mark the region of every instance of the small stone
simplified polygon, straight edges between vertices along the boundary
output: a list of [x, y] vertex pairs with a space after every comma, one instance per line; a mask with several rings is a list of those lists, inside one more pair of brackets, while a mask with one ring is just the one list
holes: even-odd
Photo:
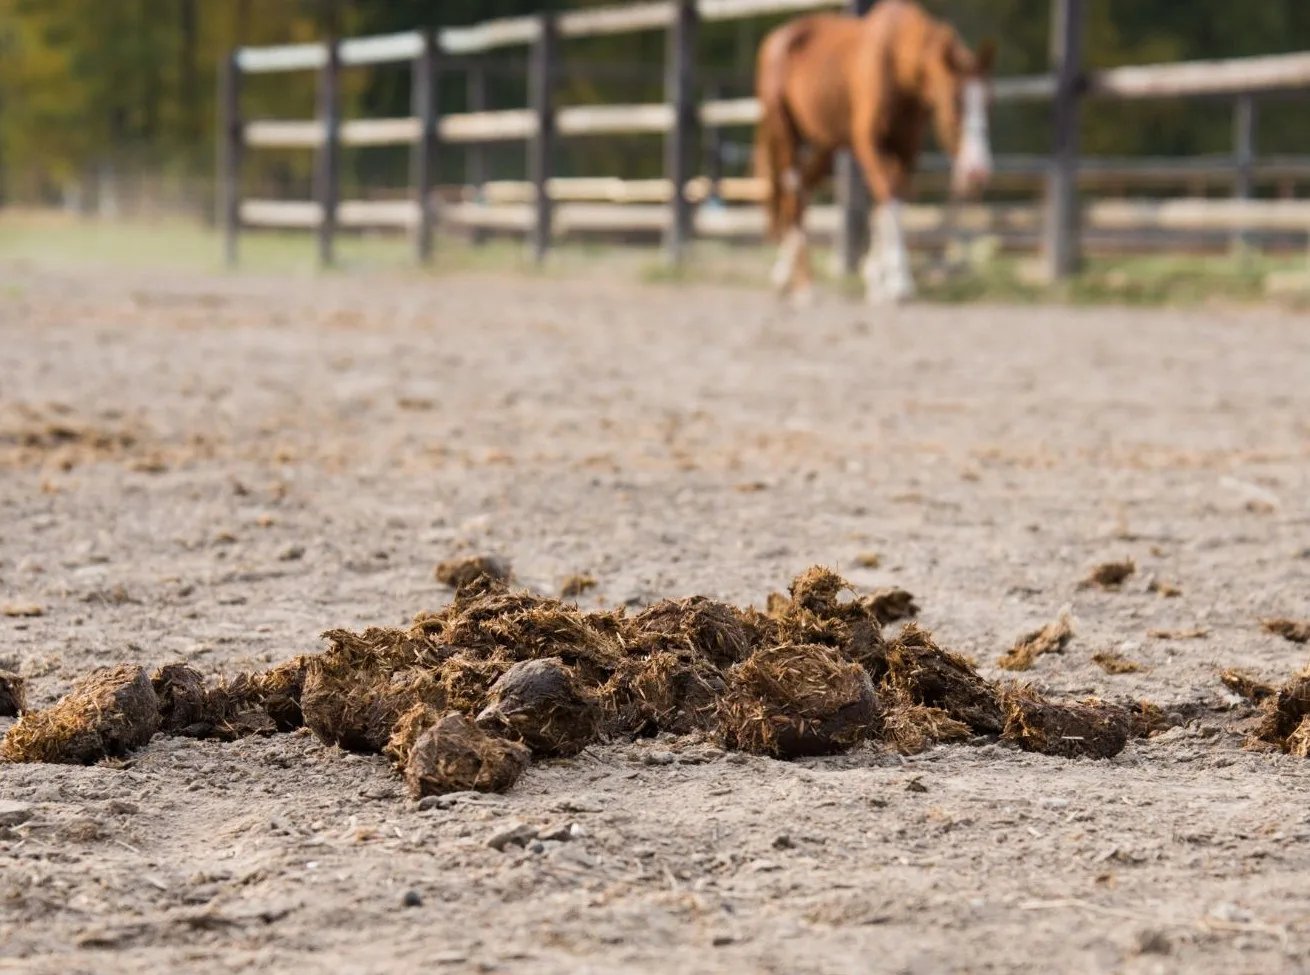
[[784, 833], [778, 835], [773, 841], [772, 846], [776, 849], [791, 849], [795, 847], [795, 843], [788, 834]]
[[649, 766], [665, 766], [674, 764], [676, 757], [674, 753], [669, 751], [654, 751], [644, 753], [642, 757], [642, 763]]
[[416, 908], [422, 906], [422, 898], [418, 891], [412, 889], [405, 892], [401, 901], [403, 907], [408, 908]]
[[905, 791], [919, 793], [924, 793], [928, 792], [928, 788], [923, 784], [920, 778], [916, 777], [907, 782]]
[[11, 800], [0, 799], [0, 827], [13, 827], [21, 825], [31, 819], [33, 814], [30, 804]]
[[281, 551], [278, 555], [279, 561], [297, 561], [303, 558], [306, 550], [302, 545], [291, 545]]
[[540, 854], [545, 852], [546, 846], [539, 840], [534, 840], [526, 846], [527, 851], [533, 854]]
[[450, 808], [451, 804], [449, 796], [445, 796], [429, 795], [422, 798], [417, 804], [417, 810], [421, 812], [426, 812], [435, 809], [441, 809]]
[[712, 945], [716, 947], [721, 947], [730, 945], [736, 942], [736, 937], [728, 933], [716, 933], [712, 939]]
[[566, 842], [575, 837], [573, 831], [577, 824], [568, 823], [556, 826], [544, 831], [538, 833], [538, 839], [550, 841]]
[[772, 861], [762, 859], [751, 862], [748, 867], [749, 871], [758, 873], [775, 872], [781, 869], [780, 865]]
[[514, 823], [492, 834], [487, 840], [486, 845], [498, 851], [504, 851], [507, 846], [513, 845], [523, 847], [529, 842], [537, 838], [538, 832], [536, 828], [522, 823]]
[[1253, 919], [1253, 914], [1249, 911], [1242, 908], [1230, 902], [1222, 902], [1211, 909], [1208, 914], [1214, 919], [1230, 923], [1250, 923]]
[[1052, 797], [1043, 797], [1038, 800], [1038, 805], [1047, 809], [1063, 809], [1069, 807], [1069, 800], [1064, 798]]
[[134, 803], [118, 799], [110, 799], [106, 805], [106, 812], [112, 815], [136, 815], [139, 811], [139, 807]]

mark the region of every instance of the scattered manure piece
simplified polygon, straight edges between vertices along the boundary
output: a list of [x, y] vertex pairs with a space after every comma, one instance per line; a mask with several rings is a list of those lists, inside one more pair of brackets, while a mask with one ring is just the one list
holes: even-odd
[[1229, 668], [1220, 672], [1220, 678], [1223, 684], [1235, 693], [1253, 703], [1259, 703], [1277, 694], [1277, 688], [1243, 671], [1233, 668]]
[[881, 556], [878, 552], [869, 551], [857, 555], [854, 560], [857, 566], [868, 569], [876, 569], [880, 567], [881, 563]]
[[450, 559], [439, 563], [434, 570], [434, 580], [458, 591], [467, 588], [485, 588], [485, 583], [479, 585], [479, 580], [488, 580], [492, 583], [509, 583], [511, 576], [511, 568], [508, 562], [497, 557], [484, 555]]
[[594, 577], [588, 574], [575, 574], [566, 578], [561, 587], [560, 596], [564, 599], [575, 599], [588, 591], [597, 587], [598, 583]]
[[89, 764], [107, 757], [119, 757], [147, 743], [158, 728], [160, 719], [158, 701], [148, 676], [140, 666], [122, 665], [116, 668], [99, 670], [78, 682], [70, 693], [51, 707], [41, 711], [25, 711], [5, 737], [0, 755], [12, 762], [47, 762], [69, 764]]
[[0, 717], [16, 717], [24, 710], [26, 699], [24, 679], [18, 675], [8, 671], [0, 670]]
[[1286, 751], [1291, 747], [1291, 737], [1310, 715], [1310, 675], [1304, 674], [1294, 677], [1281, 686], [1273, 696], [1264, 700], [1261, 706], [1265, 714], [1255, 732], [1256, 739], [1276, 745]]
[[1097, 587], [1110, 590], [1118, 590], [1124, 582], [1136, 572], [1136, 564], [1132, 559], [1127, 560], [1103, 563], [1095, 566], [1082, 584], [1083, 588]]
[[1157, 577], [1152, 579], [1148, 585], [1148, 591], [1154, 592], [1164, 598], [1176, 598], [1182, 596], [1182, 590], [1178, 586]]
[[488, 704], [476, 718], [477, 726], [487, 732], [522, 742], [536, 755], [566, 757], [578, 754], [598, 736], [600, 712], [596, 693], [581, 684], [576, 675], [558, 658], [543, 658], [516, 663], [505, 672], [490, 689]]
[[358, 752], [379, 753], [386, 744], [399, 717], [419, 702], [443, 710], [447, 702], [445, 691], [433, 672], [416, 668], [391, 670], [374, 660], [360, 659], [330, 651], [309, 660], [300, 701], [304, 723], [323, 743]]
[[1209, 631], [1203, 628], [1195, 628], [1180, 630], [1153, 628], [1148, 631], [1148, 636], [1153, 639], [1170, 640], [1203, 639], [1209, 637]]
[[1176, 715], [1167, 714], [1158, 704], [1144, 700], [1133, 701], [1129, 700], [1124, 705], [1130, 715], [1130, 735], [1134, 738], [1148, 738], [1168, 730], [1182, 722]]
[[491, 736], [481, 730], [462, 714], [451, 712], [444, 715], [418, 736], [410, 749], [404, 771], [405, 784], [413, 798], [459, 791], [501, 792], [511, 787], [528, 765], [531, 753], [525, 745]]
[[632, 619], [631, 628], [636, 637], [629, 653], [645, 654], [664, 651], [692, 660], [699, 658], [707, 659], [717, 667], [726, 668], [746, 658], [752, 649], [751, 635], [741, 614], [730, 606], [700, 596], [679, 600], [663, 600], [650, 606]]
[[815, 645], [789, 645], [760, 649], [728, 672], [726, 690], [718, 705], [719, 734], [726, 747], [782, 758], [829, 754], [848, 749], [878, 726], [878, 709], [873, 684], [867, 673], [858, 665], [844, 661], [829, 648]]
[[1005, 713], [994, 686], [982, 678], [966, 660], [937, 646], [928, 632], [911, 622], [888, 649], [888, 672], [885, 683], [904, 692], [908, 700], [928, 707], [939, 708], [980, 734], [999, 734], [1006, 725]]
[[1057, 703], [1043, 699], [1029, 688], [1020, 687], [1009, 690], [1005, 696], [1008, 712], [1002, 738], [1017, 743], [1023, 750], [1069, 758], [1082, 757], [1109, 758], [1123, 751], [1133, 727], [1133, 721], [1128, 708], [1091, 699], [1076, 703]]
[[1021, 636], [1015, 643], [1012, 649], [1008, 651], [999, 659], [997, 664], [1000, 668], [1012, 671], [1025, 671], [1030, 669], [1037, 657], [1047, 653], [1059, 653], [1065, 649], [1073, 636], [1072, 620], [1070, 614], [1070, 609], [1067, 605], [1059, 613], [1056, 620], [1039, 629]]
[[869, 596], [862, 597], [859, 601], [879, 623], [885, 625], [904, 619], [915, 617], [920, 611], [913, 595], [903, 588], [892, 587], [877, 590]]
[[606, 727], [613, 733], [639, 737], [664, 732], [680, 735], [713, 728], [716, 703], [725, 686], [720, 671], [704, 659], [690, 660], [676, 653], [660, 651], [645, 657], [632, 657], [624, 661], [600, 692]]
[[966, 739], [972, 735], [969, 726], [953, 718], [944, 710], [915, 703], [903, 689], [895, 688], [883, 692], [879, 701], [882, 705], [880, 739], [905, 755], [917, 754], [939, 742]]
[[1116, 651], [1103, 651], [1094, 654], [1091, 659], [1106, 673], [1112, 675], [1120, 675], [1143, 671], [1141, 664]]
[[1300, 644], [1310, 642], [1310, 621], [1296, 621], [1289, 619], [1269, 619], [1261, 621], [1263, 628], [1268, 632], [1280, 636], [1289, 641]]

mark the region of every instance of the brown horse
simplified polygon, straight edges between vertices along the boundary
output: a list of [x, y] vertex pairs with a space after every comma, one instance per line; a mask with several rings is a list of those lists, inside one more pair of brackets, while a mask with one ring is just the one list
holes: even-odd
[[825, 13], [798, 18], [774, 30], [764, 39], [758, 55], [756, 85], [763, 116], [756, 132], [755, 173], [769, 183], [768, 206], [772, 237], [782, 243], [772, 278], [781, 291], [807, 296], [812, 274], [802, 220], [808, 195], [831, 171], [835, 151], [849, 148], [860, 166], [875, 202], [870, 224], [873, 242], [863, 268], [868, 297], [873, 302], [906, 300], [915, 293], [901, 226], [900, 204], [907, 194], [929, 116], [933, 117], [938, 142], [953, 159], [952, 193], [961, 197], [981, 191], [991, 174], [986, 102], [995, 46], [985, 41], [973, 55], [950, 25], [934, 19], [912, 0], [881, 0], [862, 18]]

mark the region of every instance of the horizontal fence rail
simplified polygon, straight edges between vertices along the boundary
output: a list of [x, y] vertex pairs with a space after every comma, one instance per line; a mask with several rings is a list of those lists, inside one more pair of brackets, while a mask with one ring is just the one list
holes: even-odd
[[[662, 0], [482, 22], [473, 26], [236, 50], [223, 78], [223, 215], [230, 261], [241, 226], [317, 229], [326, 261], [335, 228], [394, 227], [415, 231], [420, 257], [427, 257], [434, 219], [459, 227], [524, 232], [543, 254], [552, 233], [603, 231], [660, 231], [670, 236], [670, 255], [678, 255], [683, 235], [750, 236], [764, 233], [764, 217], [760, 209], [707, 204], [761, 202], [767, 189], [758, 179], [690, 177], [683, 154], [696, 127], [710, 132], [757, 125], [762, 112], [756, 98], [711, 98], [693, 104], [688, 61], [698, 23], [868, 6], [860, 0]], [[1102, 201], [1064, 207], [1043, 228], [1039, 209], [1030, 205], [983, 208], [987, 219], [961, 217], [975, 211], [950, 207], [952, 227], [995, 227], [1045, 236], [1047, 248], [1075, 255], [1079, 225], [1091, 230], [1309, 231], [1304, 205], [1249, 199], [1256, 182], [1310, 179], [1310, 159], [1256, 159], [1253, 144], [1254, 97], [1310, 91], [1310, 53], [1082, 71], [1079, 52], [1085, 0], [1052, 0], [1064, 58], [1050, 74], [995, 79], [991, 88], [996, 102], [1052, 102], [1057, 132], [1075, 133], [1079, 101], [1085, 97], [1119, 100], [1188, 97], [1236, 98], [1235, 153], [1190, 160], [1079, 159], [1071, 146], [1053, 156], [998, 156], [993, 185], [1004, 190], [1030, 190], [1053, 179], [1072, 189], [1187, 185], [1193, 192], [1227, 184], [1238, 195], [1232, 200]], [[639, 31], [664, 31], [669, 39], [669, 70], [665, 102], [556, 106], [550, 87], [560, 74], [560, 41]], [[532, 49], [530, 108], [486, 111], [484, 95], [470, 93], [470, 111], [437, 116], [432, 87], [443, 58], [468, 58], [494, 50], [526, 46]], [[548, 172], [555, 139], [645, 134], [661, 136], [666, 143], [666, 172], [687, 174], [671, 180], [560, 179]], [[528, 144], [533, 180], [481, 182], [476, 199], [433, 206], [428, 189], [438, 148], [454, 145], [476, 154], [498, 141]], [[398, 201], [337, 201], [339, 147], [408, 146], [413, 154], [414, 199]], [[335, 113], [343, 68], [413, 63], [416, 81], [410, 118], [339, 119]], [[311, 150], [318, 155], [315, 199], [309, 201], [239, 200], [237, 174], [247, 149]], [[320, 119], [241, 119], [238, 102], [244, 75], [314, 71], [320, 75]], [[855, 246], [852, 228], [862, 223], [857, 193], [847, 189], [838, 208], [812, 207], [812, 230], [839, 234], [845, 252]], [[908, 207], [910, 231], [941, 230], [943, 207]], [[944, 158], [925, 158], [922, 182], [939, 187], [948, 167]], [[1073, 264], [1064, 258], [1052, 266], [1057, 274]]]

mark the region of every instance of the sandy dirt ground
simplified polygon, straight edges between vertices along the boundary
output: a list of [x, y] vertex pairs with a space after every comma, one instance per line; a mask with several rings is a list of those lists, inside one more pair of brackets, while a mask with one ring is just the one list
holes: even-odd
[[[1306, 664], [1306, 650], [1260, 630], [1262, 616], [1310, 617], [1310, 331], [1304, 318], [1250, 309], [1177, 312], [1063, 308], [917, 307], [877, 313], [833, 296], [802, 316], [751, 290], [636, 284], [606, 276], [341, 276], [292, 280], [0, 266], [0, 603], [42, 615], [0, 617], [0, 665], [29, 677], [33, 705], [48, 705], [93, 667], [126, 660], [152, 666], [178, 660], [224, 675], [320, 649], [323, 629], [401, 624], [450, 597], [431, 577], [435, 561], [465, 551], [507, 556], [524, 584], [546, 593], [580, 570], [599, 580], [585, 608], [697, 593], [757, 605], [812, 562], [834, 566], [861, 588], [901, 584], [919, 597], [922, 624], [993, 677], [1000, 652], [1071, 604], [1077, 636], [1063, 654], [1042, 656], [1028, 676], [1050, 695], [1134, 696], [1192, 708], [1198, 718], [1106, 761], [1064, 761], [978, 740], [904, 758], [870, 745], [838, 757], [787, 763], [727, 753], [700, 739], [617, 742], [532, 767], [509, 793], [417, 808], [385, 760], [326, 749], [307, 733], [222, 743], [159, 737], [123, 767], [0, 766], [0, 970], [30, 972], [815, 972], [1310, 972], [1310, 764], [1243, 748], [1240, 708], [1215, 675], [1233, 664], [1278, 681]], [[569, 840], [497, 852], [487, 840], [517, 822], [546, 830], [577, 824]], [[1092, 564], [1130, 556], [1139, 570], [1118, 593], [1078, 587]], [[1112, 677], [1090, 658], [1117, 649], [1144, 669]], [[1152, 579], [1182, 590], [1164, 599]]]

